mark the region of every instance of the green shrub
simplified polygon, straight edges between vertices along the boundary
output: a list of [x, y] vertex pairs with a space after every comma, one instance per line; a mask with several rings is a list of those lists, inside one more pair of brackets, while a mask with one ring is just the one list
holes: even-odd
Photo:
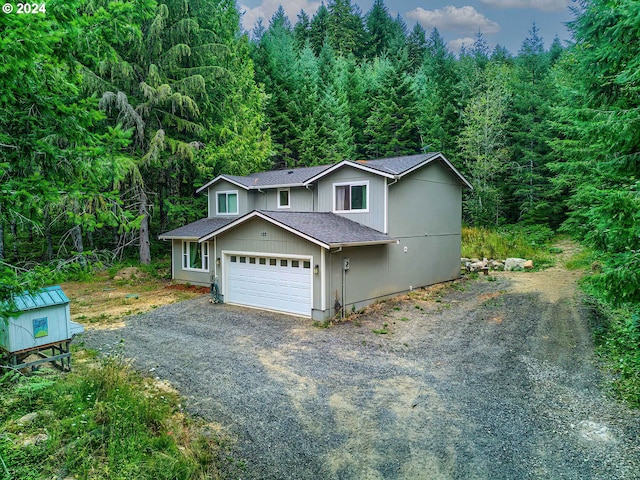
[[554, 236], [553, 231], [545, 226], [508, 226], [497, 229], [491, 229], [472, 227], [462, 227], [462, 256], [470, 258], [487, 258], [502, 259], [510, 257], [533, 259], [538, 267], [542, 263], [550, 263], [554, 260], [548, 246]]

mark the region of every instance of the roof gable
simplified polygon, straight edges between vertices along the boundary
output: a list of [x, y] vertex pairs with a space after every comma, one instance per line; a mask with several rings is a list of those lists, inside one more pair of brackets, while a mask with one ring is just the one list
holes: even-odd
[[255, 210], [201, 238], [200, 242], [205, 241], [224, 233], [256, 217], [262, 219], [324, 248], [329, 248], [341, 246], [355, 246], [394, 243], [396, 240], [388, 235], [338, 215], [328, 212], [290, 212]]

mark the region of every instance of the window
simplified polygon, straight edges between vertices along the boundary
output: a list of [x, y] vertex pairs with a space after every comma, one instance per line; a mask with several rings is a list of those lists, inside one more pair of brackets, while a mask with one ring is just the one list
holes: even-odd
[[277, 207], [280, 208], [289, 208], [290, 206], [290, 189], [286, 188], [287, 189], [278, 189], [277, 194], [278, 198]]
[[216, 192], [217, 198], [216, 213], [219, 215], [227, 214], [226, 215], [238, 215], [238, 196], [237, 191], [229, 191], [225, 192]]
[[292, 260], [291, 262], [291, 266], [294, 268], [299, 268], [299, 261], [297, 260]]
[[288, 265], [288, 261], [283, 259], [283, 260], [280, 261], [280, 266], [287, 267]]
[[198, 270], [209, 271], [209, 255], [208, 242], [199, 243], [192, 241], [183, 241], [183, 247], [182, 252], [183, 256], [182, 267], [186, 270]]
[[343, 184], [334, 184], [334, 211], [346, 212], [354, 210], [368, 211], [368, 182], [361, 182], [363, 183]]
[[309, 261], [304, 261], [303, 264], [303, 268], [308, 269], [309, 269], [311, 265]]
[[272, 266], [276, 266], [277, 262], [276, 259], [272, 259], [274, 258], [270, 259], [269, 260], [269, 265]]
[[259, 260], [259, 264], [262, 265], [266, 265], [266, 259], [264, 258], [260, 258]]

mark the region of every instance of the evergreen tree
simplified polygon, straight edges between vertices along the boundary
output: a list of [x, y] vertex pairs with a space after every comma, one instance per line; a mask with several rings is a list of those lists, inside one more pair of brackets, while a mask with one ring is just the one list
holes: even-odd
[[323, 2], [316, 12], [311, 21], [309, 34], [309, 38], [314, 54], [319, 55], [320, 51], [329, 32], [329, 11]]
[[416, 100], [413, 95], [411, 79], [404, 72], [397, 70], [389, 60], [379, 59], [374, 63], [373, 106], [365, 130], [365, 136], [367, 140], [366, 151], [369, 158], [375, 158], [419, 153], [422, 146], [417, 121]]
[[362, 48], [364, 40], [364, 28], [360, 10], [358, 6], [351, 3], [351, 0], [330, 0], [327, 8], [329, 12], [327, 23], [327, 33], [331, 45], [340, 55], [347, 55], [350, 53], [358, 54]]
[[427, 51], [427, 47], [426, 32], [419, 23], [416, 23], [407, 39], [408, 57], [408, 68], [411, 73], [415, 73], [421, 66]]
[[393, 25], [393, 21], [383, 0], [375, 0], [365, 19], [366, 27], [368, 51], [368, 55], [372, 58], [378, 57], [388, 50], [391, 44], [394, 29]]
[[562, 105], [555, 110], [555, 129], [554, 154], [559, 160], [553, 167], [558, 172], [557, 185], [569, 191], [569, 218], [565, 224], [566, 229], [598, 251], [598, 256], [603, 266], [603, 272], [592, 280], [600, 288], [604, 296], [615, 304], [640, 302], [640, 130], [640, 62], [640, 25], [636, 20], [640, 14], [640, 3], [633, 0], [622, 0], [614, 3], [602, 0], [582, 0], [575, 20], [569, 24], [576, 42], [575, 47], [559, 63], [558, 79], [561, 89]]
[[307, 13], [302, 9], [297, 16], [297, 21], [294, 27], [293, 31], [296, 42], [298, 49], [302, 49], [310, 41], [311, 23], [310, 19]]
[[549, 114], [549, 107], [553, 97], [553, 86], [550, 81], [548, 56], [544, 50], [544, 41], [539, 35], [539, 30], [535, 23], [524, 41], [515, 62], [515, 66], [513, 108], [511, 112], [511, 142], [513, 146], [513, 165], [518, 167], [513, 171], [513, 177], [508, 187], [513, 198], [510, 214], [512, 222], [521, 220], [536, 224], [548, 224], [556, 229], [562, 219], [554, 209], [548, 198], [551, 192], [550, 177], [546, 164], [550, 158], [550, 148], [547, 142], [548, 133], [546, 120]]

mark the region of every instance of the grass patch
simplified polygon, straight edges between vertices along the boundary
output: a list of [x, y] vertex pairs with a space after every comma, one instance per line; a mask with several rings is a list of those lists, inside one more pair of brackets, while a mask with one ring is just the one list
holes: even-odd
[[568, 259], [564, 263], [565, 268], [569, 270], [586, 270], [590, 269], [595, 259], [593, 251], [585, 247], [581, 247], [581, 249], [575, 253]]
[[510, 257], [533, 259], [536, 265], [552, 263], [554, 253], [550, 252], [549, 245], [554, 236], [553, 231], [543, 226], [510, 226], [498, 229], [492, 229], [469, 227], [462, 227], [462, 256], [469, 258], [483, 258], [504, 259]]
[[597, 351], [607, 367], [613, 374], [612, 386], [615, 394], [634, 408], [640, 408], [640, 305], [629, 305], [615, 308], [590, 296], [589, 302], [592, 308], [593, 314], [592, 319]]
[[0, 456], [4, 461], [2, 478], [27, 480], [47, 478], [184, 479], [220, 478], [226, 473], [242, 467], [230, 456], [230, 444], [215, 428], [196, 423], [183, 413], [179, 396], [170, 389], [160, 387], [149, 379], [143, 378], [118, 359], [114, 358], [80, 362], [81, 352], [75, 352], [74, 372], [63, 374], [47, 369], [28, 377], [11, 370], [0, 372], [0, 432]]

